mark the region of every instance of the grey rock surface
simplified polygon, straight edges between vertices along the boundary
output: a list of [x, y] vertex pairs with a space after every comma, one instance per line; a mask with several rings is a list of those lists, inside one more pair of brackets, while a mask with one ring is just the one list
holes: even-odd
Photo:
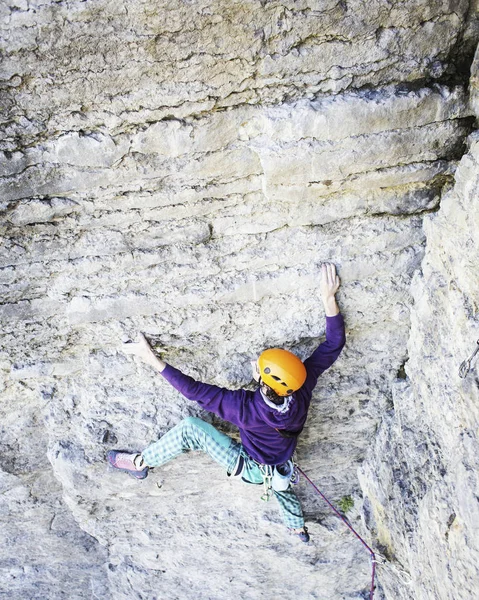
[[24, 138], [49, 137], [55, 132], [82, 131], [103, 126], [114, 132], [172, 117], [181, 118], [241, 104], [275, 104], [320, 93], [333, 94], [348, 88], [372, 87], [439, 77], [448, 70], [450, 53], [460, 41], [469, 8], [468, 0], [422, 2], [418, 0], [392, 4], [376, 0], [367, 3], [310, 0], [274, 2], [205, 0], [195, 2], [172, 0], [152, 3], [148, 0], [113, 2], [108, 0], [57, 2], [38, 0], [22, 2], [8, 0], [2, 7], [2, 32], [7, 56], [0, 73], [6, 89], [7, 134]]
[[381, 579], [387, 591], [387, 597], [424, 599], [434, 597], [446, 600], [473, 598], [479, 588], [479, 570], [477, 566], [479, 509], [477, 494], [477, 475], [479, 402], [477, 360], [471, 362], [469, 371], [465, 377], [460, 377], [459, 368], [471, 355], [479, 342], [479, 327], [477, 317], [478, 279], [477, 275], [479, 215], [477, 201], [479, 178], [479, 140], [476, 132], [471, 138], [469, 151], [462, 160], [457, 171], [455, 188], [443, 196], [440, 211], [426, 220], [427, 249], [421, 272], [416, 273], [412, 287], [414, 299], [408, 361], [406, 367], [407, 379], [396, 386], [393, 395], [394, 409], [385, 416], [375, 443], [374, 451], [363, 468], [361, 480], [367, 495], [367, 508], [370, 524], [389, 561]]
[[62, 491], [48, 464], [44, 471], [38, 470], [33, 473], [14, 474], [4, 470], [0, 473], [0, 509], [2, 516], [2, 537], [4, 542], [1, 559], [2, 597], [23, 598], [42, 600], [46, 598], [110, 598], [110, 588], [105, 570], [103, 566], [108, 559], [107, 553], [95, 539], [80, 530], [70, 511], [62, 499]]
[[200, 415], [235, 437], [235, 428], [205, 413], [170, 388], [159, 375], [120, 352], [121, 339], [143, 330], [168, 362], [205, 381], [233, 388], [252, 385], [249, 361], [267, 346], [282, 346], [306, 357], [324, 336], [324, 319], [318, 293], [321, 262], [334, 261], [343, 280], [338, 299], [347, 322], [347, 345], [336, 365], [321, 378], [298, 450], [298, 462], [335, 503], [350, 495], [355, 503], [347, 517], [387, 563], [379, 568], [376, 598], [468, 598], [477, 585], [475, 469], [477, 379], [457, 380], [457, 357], [465, 358], [474, 342], [477, 301], [477, 140], [459, 164], [477, 107], [477, 63], [473, 65], [469, 101], [467, 72], [478, 37], [477, 1], [333, 2], [308, 0], [275, 2], [99, 1], [8, 0], [0, 8], [2, 118], [0, 125], [0, 311], [1, 521], [5, 539], [0, 555], [3, 592], [11, 598], [194, 599], [268, 599], [286, 594], [297, 598], [358, 600], [368, 596], [370, 569], [367, 552], [303, 481], [298, 489], [313, 540], [307, 547], [288, 536], [275, 505], [262, 503], [258, 489], [229, 480], [219, 467], [198, 454], [180, 457], [139, 482], [107, 468], [104, 455], [111, 448], [141, 449], [189, 414]]

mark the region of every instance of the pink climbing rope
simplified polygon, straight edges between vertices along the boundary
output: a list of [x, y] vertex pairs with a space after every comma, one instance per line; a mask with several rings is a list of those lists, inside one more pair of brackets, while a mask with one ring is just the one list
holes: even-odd
[[360, 541], [370, 554], [371, 555], [372, 571], [371, 586], [370, 591], [369, 600], [373, 600], [375, 585], [376, 557], [374, 552], [363, 539], [354, 529], [346, 519], [334, 506], [304, 472], [300, 467], [296, 465], [296, 467], [298, 470], [336, 514], [347, 526]]

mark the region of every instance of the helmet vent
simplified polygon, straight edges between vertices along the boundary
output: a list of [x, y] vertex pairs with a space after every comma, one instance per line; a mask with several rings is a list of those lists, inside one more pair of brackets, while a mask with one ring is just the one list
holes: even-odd
[[271, 377], [276, 381], [280, 382], [281, 380], [278, 376], [272, 375]]

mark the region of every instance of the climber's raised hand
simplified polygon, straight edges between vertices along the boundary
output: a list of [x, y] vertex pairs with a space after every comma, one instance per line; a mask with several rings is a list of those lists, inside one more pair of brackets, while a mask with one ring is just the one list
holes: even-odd
[[151, 346], [145, 336], [141, 333], [139, 333], [136, 341], [127, 340], [122, 343], [121, 350], [126, 354], [136, 356], [146, 363], [149, 364], [162, 373], [167, 364], [155, 355]]
[[340, 285], [340, 279], [336, 272], [336, 266], [332, 263], [322, 263], [320, 289], [321, 296], [325, 310], [327, 316], [336, 316], [339, 312], [339, 308], [336, 302], [335, 295]]

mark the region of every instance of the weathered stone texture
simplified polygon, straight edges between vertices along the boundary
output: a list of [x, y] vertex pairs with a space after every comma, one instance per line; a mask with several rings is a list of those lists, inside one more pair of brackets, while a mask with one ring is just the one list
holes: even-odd
[[[396, 577], [398, 563], [413, 576], [418, 600], [437, 588], [429, 573], [442, 568], [443, 598], [449, 598], [456, 574], [448, 579], [437, 532], [428, 535], [428, 510], [442, 523], [458, 572], [472, 581], [473, 566], [461, 566], [464, 544], [474, 557], [477, 550], [461, 528], [471, 524], [475, 510], [444, 499], [447, 489], [454, 498], [472, 498], [470, 489], [444, 459], [474, 443], [471, 413], [464, 413], [461, 432], [454, 415], [453, 376], [436, 357], [440, 336], [451, 341], [450, 354], [468, 354], [470, 342], [459, 340], [474, 318], [475, 225], [465, 208], [476, 188], [475, 145], [457, 173], [458, 191], [446, 196], [437, 217], [442, 190], [451, 188], [472, 120], [460, 67], [477, 37], [474, 1], [349, 2], [93, 1], [8, 0], [0, 9], [2, 111], [0, 150], [0, 323], [2, 514], [9, 549], [0, 551], [3, 579], [11, 599], [30, 598], [269, 599], [283, 594], [301, 598], [358, 600], [367, 594], [370, 566], [364, 549], [303, 483], [299, 490], [314, 543], [306, 548], [284, 532], [276, 506], [261, 504], [258, 489], [230, 481], [203, 456], [184, 456], [138, 482], [106, 469], [105, 451], [114, 447], [142, 448], [188, 414], [202, 414], [152, 372], [118, 351], [121, 338], [143, 330], [169, 362], [206, 381], [232, 387], [251, 385], [249, 361], [268, 345], [292, 348], [305, 358], [325, 333], [318, 291], [320, 263], [330, 260], [338, 266], [342, 281], [339, 301], [347, 321], [348, 343], [338, 363], [321, 380], [298, 451], [299, 462], [334, 501], [351, 494], [356, 504], [347, 517], [361, 530], [362, 493], [371, 540], [391, 561], [378, 572], [387, 598], [406, 598], [409, 582]], [[408, 445], [397, 439], [399, 404], [408, 408]], [[422, 278], [418, 275], [425, 248], [424, 214], [433, 213], [426, 226], [429, 248]], [[411, 283], [416, 304], [409, 350]], [[376, 449], [357, 480], [357, 469], [374, 443]], [[445, 434], [444, 421], [456, 422], [457, 436]], [[446, 267], [461, 280], [451, 292]], [[439, 485], [443, 463], [450, 479]], [[435, 392], [441, 394], [443, 413], [436, 408]], [[401, 379], [407, 355], [409, 383]], [[426, 315], [437, 310], [441, 325]], [[417, 572], [405, 565], [415, 556]], [[443, 504], [434, 509], [435, 489]], [[234, 435], [233, 427], [213, 421]]]
[[347, 89], [438, 77], [447, 70], [449, 55], [459, 39], [469, 4], [467, 0], [391, 3], [376, 0], [372, 2], [344, 2], [311, 0], [272, 2], [218, 0], [151, 2], [147, 0], [122, 2], [103, 0], [92, 2], [56, 2], [37, 0], [28, 2], [8, 2], [1, 7], [2, 33], [7, 59], [2, 66], [0, 74], [6, 88], [7, 132], [12, 141], [6, 145], [16, 149], [14, 136], [28, 137], [49, 136], [54, 132], [106, 127], [113, 130], [172, 117], [180, 118], [238, 104], [276, 103], [321, 93], [335, 93]]
[[469, 599], [475, 596], [479, 587], [479, 571], [477, 566], [479, 509], [478, 500], [478, 438], [479, 404], [477, 360], [465, 380], [459, 377], [459, 365], [471, 355], [479, 340], [478, 305], [479, 290], [477, 278], [479, 214], [477, 199], [479, 184], [479, 139], [475, 133], [471, 138], [469, 151], [462, 160], [458, 169], [455, 188], [444, 195], [439, 212], [426, 220], [427, 249], [422, 271], [416, 275], [412, 289], [415, 301], [406, 371], [409, 378], [398, 386], [394, 394], [394, 411], [385, 417], [372, 455], [363, 471], [362, 482], [368, 498], [371, 526], [390, 562], [381, 579], [388, 597], [425, 599], [435, 597], [445, 600]]
[[[2, 519], [2, 537], [7, 545], [2, 552], [0, 572], [2, 578], [1, 593], [3, 597], [43, 600], [47, 598], [109, 598], [110, 592], [107, 577], [103, 566], [108, 553], [98, 545], [97, 540], [80, 531], [70, 512], [62, 500], [61, 490], [50, 469], [43, 471], [36, 471], [34, 475], [17, 475], [2, 470], [0, 474], [0, 510], [2, 515], [8, 515], [8, 519]], [[19, 452], [25, 453], [28, 447], [23, 446]], [[14, 468], [18, 474], [18, 465]]]

